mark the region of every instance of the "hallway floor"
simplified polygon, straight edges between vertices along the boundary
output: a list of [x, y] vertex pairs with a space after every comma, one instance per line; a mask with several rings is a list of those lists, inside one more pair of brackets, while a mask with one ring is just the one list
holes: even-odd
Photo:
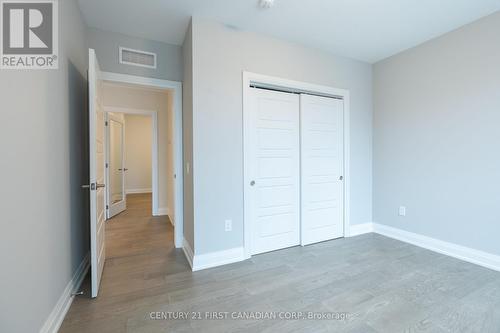
[[175, 249], [173, 243], [173, 229], [167, 216], [152, 217], [151, 212], [152, 203], [151, 194], [133, 194], [127, 196], [127, 210], [107, 221], [106, 226], [106, 260], [98, 298], [94, 299], [89, 299], [90, 289], [89, 273], [82, 286], [85, 295], [76, 297], [61, 327], [60, 332], [125, 332], [127, 320], [132, 313], [147, 305], [168, 303], [167, 289], [163, 288], [165, 276], [182, 272], [190, 272], [190, 267], [181, 249]]
[[[151, 218], [151, 198], [146, 195], [128, 196], [128, 210], [109, 221], [106, 228], [107, 256], [99, 297], [93, 300], [88, 297], [89, 285], [87, 280], [84, 285], [85, 295], [76, 298], [61, 328], [62, 332], [276, 332], [500, 332], [500, 273], [375, 234], [335, 240], [304, 247], [296, 247], [256, 256], [246, 261], [192, 273], [181, 249], [173, 249], [173, 230], [166, 217]], [[232, 316], [275, 314], [285, 316], [292, 316], [300, 311], [333, 316], [322, 320], [244, 320]], [[186, 311], [189, 319], [174, 319], [167, 316], [178, 316], [180, 311]], [[347, 313], [347, 319], [338, 320], [337, 315], [342, 315]], [[228, 320], [218, 319], [228, 311]]]

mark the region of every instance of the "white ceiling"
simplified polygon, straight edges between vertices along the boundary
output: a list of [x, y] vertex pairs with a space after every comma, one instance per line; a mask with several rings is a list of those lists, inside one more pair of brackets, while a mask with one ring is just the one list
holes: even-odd
[[144, 38], [181, 45], [191, 16], [197, 16], [210, 19], [245, 30], [257, 32], [328, 51], [332, 53], [370, 62], [375, 62], [445, 33], [492, 13], [500, 9], [500, 0], [275, 0], [275, 7], [268, 9], [263, 9], [258, 6], [258, 0], [78, 0], [88, 26]]

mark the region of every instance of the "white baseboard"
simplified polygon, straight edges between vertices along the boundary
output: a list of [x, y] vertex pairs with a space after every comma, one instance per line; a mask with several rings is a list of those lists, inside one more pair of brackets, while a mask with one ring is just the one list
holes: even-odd
[[226, 250], [220, 251], [197, 255], [194, 256], [193, 265], [193, 271], [196, 271], [205, 269], [224, 265], [237, 262], [242, 261], [246, 259], [243, 247], [239, 247]]
[[459, 245], [447, 242], [407, 231], [379, 224], [373, 223], [373, 229], [375, 233], [379, 234], [424, 248], [436, 252], [443, 254], [465, 261], [498, 271], [500, 271], [500, 256]]
[[172, 227], [176, 228], [175, 227], [175, 221], [174, 217], [170, 214], [170, 211], [168, 211], [167, 215], [168, 215], [170, 223], [171, 223]]
[[137, 194], [152, 193], [152, 189], [150, 188], [136, 188], [132, 189], [127, 189], [125, 190], [126, 194]]
[[242, 261], [246, 259], [243, 247], [234, 248], [226, 250], [196, 255], [191, 248], [188, 242], [184, 238], [183, 246], [183, 250], [190, 265], [193, 271], [197, 271], [224, 265], [237, 262]]
[[90, 267], [89, 254], [87, 254], [75, 272], [72, 278], [67, 285], [55, 306], [49, 316], [40, 330], [40, 333], [57, 333], [72, 303], [75, 296], [71, 295], [74, 293], [80, 288], [82, 282], [88, 271]]
[[165, 207], [161, 207], [159, 208], [158, 208], [156, 216], [162, 216], [169, 215], [169, 209]]
[[188, 262], [192, 270], [193, 270], [193, 260], [194, 254], [192, 249], [190, 245], [184, 237], [183, 242], [183, 246], [182, 248]]
[[352, 225], [350, 225], [349, 230], [349, 234], [345, 236], [350, 237], [352, 237], [364, 234], [373, 232], [373, 223], [369, 222], [371, 223], [367, 223]]
[[[376, 223], [363, 223], [365, 224], [351, 225], [348, 237], [351, 237], [373, 232], [388, 237], [417, 246], [452, 257], [498, 271], [500, 271], [500, 256], [444, 241]], [[184, 239], [183, 246], [183, 250], [190, 265], [193, 271], [196, 271], [241, 261], [246, 260], [244, 248], [242, 247], [199, 255], [195, 255], [188, 242]]]

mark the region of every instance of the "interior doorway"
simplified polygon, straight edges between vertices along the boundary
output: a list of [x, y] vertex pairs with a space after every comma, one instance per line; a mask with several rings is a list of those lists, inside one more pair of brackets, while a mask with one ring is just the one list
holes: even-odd
[[104, 82], [102, 94], [103, 108], [106, 115], [106, 130], [107, 136], [106, 163], [107, 199], [106, 206], [108, 219], [127, 209], [127, 197], [139, 194], [148, 194], [150, 198], [151, 216], [168, 216], [173, 226], [175, 226], [176, 218], [175, 204], [177, 200], [175, 191], [176, 181], [174, 147], [176, 143], [173, 124], [174, 118], [172, 104], [174, 94], [171, 89], [162, 89], [112, 82]]
[[[182, 118], [182, 83], [180, 82], [107, 72], [101, 72], [101, 77], [103, 89], [119, 86], [125, 90], [146, 93], [168, 93], [167, 107], [171, 111], [166, 114], [159, 106], [143, 105], [137, 105], [131, 102], [132, 94], [126, 93], [118, 96], [115, 104], [111, 105], [105, 101], [105, 107], [107, 111], [118, 113], [133, 114], [150, 114], [153, 122], [153, 127], [156, 127], [157, 135], [153, 137], [153, 148], [156, 145], [152, 152], [152, 163], [158, 165], [157, 173], [153, 167], [152, 177], [153, 215], [168, 215], [174, 227], [174, 244], [175, 248], [181, 248], [183, 244], [183, 162], [182, 153], [183, 149]], [[164, 161], [165, 155], [160, 153], [166, 149], [171, 158], [171, 163], [167, 165]], [[167, 184], [167, 189], [171, 194], [167, 195], [158, 184]], [[167, 182], [167, 174], [171, 176], [172, 181]], [[125, 133], [127, 132], [125, 125]]]
[[[162, 157], [162, 161], [167, 164], [167, 185], [159, 182], [158, 116], [157, 111], [126, 108], [113, 106], [105, 106], [104, 110], [106, 114], [106, 173], [107, 193], [106, 207], [108, 220], [127, 209], [127, 196], [138, 194], [149, 194], [151, 198], [151, 216], [168, 215], [173, 221], [173, 210], [168, 209], [168, 203], [174, 203], [175, 192], [166, 190], [171, 187], [174, 180], [173, 171], [173, 157], [170, 149], [162, 152], [167, 155]], [[159, 191], [168, 196], [166, 208], [159, 208]], [[104, 87], [104, 95], [117, 93], [112, 89]]]
[[[163, 249], [169, 251], [175, 247], [181, 247], [183, 242], [183, 181], [182, 136], [182, 84], [177, 82], [106, 72], [101, 71], [94, 49], [89, 49], [88, 95], [89, 99], [89, 184], [81, 187], [90, 189], [90, 223], [91, 297], [97, 297], [104, 267], [105, 261], [114, 251], [107, 251], [106, 238], [106, 211], [113, 207], [114, 213], [127, 212], [126, 173], [128, 169], [126, 159], [127, 133], [126, 114], [148, 113], [152, 120], [153, 127], [151, 156], [152, 164], [156, 167], [151, 167], [152, 179], [151, 188], [152, 194], [156, 194], [153, 200], [149, 194], [149, 204], [153, 209], [145, 213], [142, 200], [132, 200], [140, 216], [122, 217], [117, 229], [110, 229], [110, 237], [117, 237], [118, 242], [109, 242], [119, 244], [118, 250], [125, 251], [108, 259], [119, 259], [122, 255], [135, 256]], [[152, 218], [152, 215], [169, 215], [168, 221], [164, 218]], [[138, 234], [140, 230], [146, 230], [145, 239]], [[112, 172], [108, 172], [111, 163], [113, 168]], [[113, 148], [107, 145], [113, 140]], [[120, 213], [115, 218], [120, 219]]]

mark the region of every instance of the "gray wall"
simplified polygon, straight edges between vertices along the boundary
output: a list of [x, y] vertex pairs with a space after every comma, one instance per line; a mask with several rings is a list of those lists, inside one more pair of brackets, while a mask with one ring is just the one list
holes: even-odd
[[0, 74], [0, 93], [2, 120], [0, 135], [0, 169], [2, 177], [0, 200], [2, 231], [0, 235], [0, 280], [2, 284], [2, 294], [0, 298], [0, 332], [38, 332], [47, 318], [89, 249], [88, 210], [88, 192], [81, 190], [80, 185], [88, 181], [88, 150], [86, 129], [87, 119], [86, 71], [87, 67], [86, 29], [75, 0], [59, 1], [60, 49], [58, 70], [2, 70]]
[[[117, 33], [92, 28], [88, 28], [87, 32], [88, 36], [89, 47], [94, 48], [101, 68], [102, 70], [111, 72], [141, 76], [176, 81], [182, 81], [183, 76], [182, 53], [182, 47], [155, 41], [137, 38]], [[135, 66], [125, 65], [119, 63], [119, 46], [157, 53], [157, 69], [152, 69]]]
[[[233, 30], [214, 22], [193, 18], [193, 106], [194, 194], [195, 252], [199, 254], [243, 246], [243, 205], [242, 74], [244, 70], [302, 81], [348, 89], [351, 93], [351, 224], [372, 222], [371, 176], [372, 172], [371, 150], [372, 146], [372, 70], [369, 64], [335, 56], [319, 51], [253, 33]], [[233, 232], [224, 232], [224, 219], [233, 219]]]
[[[500, 197], [500, 46], [498, 35], [500, 28], [500, 12], [376, 64], [374, 68], [374, 165], [373, 169], [374, 185], [374, 221], [383, 224], [454, 243], [500, 255], [500, 213], [499, 209]], [[407, 217], [398, 217], [398, 205], [406, 205]]]
[[[183, 75], [184, 79], [183, 86], [183, 148], [184, 170], [184, 181], [183, 179], [184, 195], [183, 200], [184, 206], [183, 210], [184, 214], [183, 218], [184, 224], [184, 237], [194, 251], [194, 221], [193, 198], [193, 135], [193, 67], [193, 45], [192, 26], [190, 22], [182, 48], [183, 52]], [[189, 173], [185, 170], [188, 163], [191, 170]]]

